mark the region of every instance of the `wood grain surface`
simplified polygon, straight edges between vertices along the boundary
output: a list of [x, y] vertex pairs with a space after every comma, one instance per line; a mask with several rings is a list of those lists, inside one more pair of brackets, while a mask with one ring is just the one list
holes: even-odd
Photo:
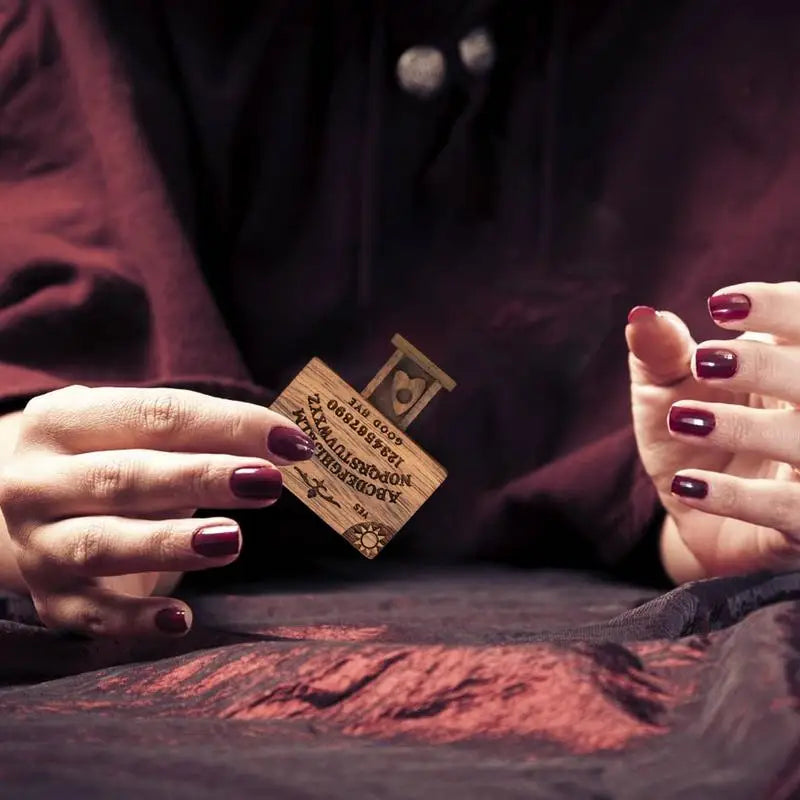
[[446, 478], [447, 472], [403, 432], [319, 359], [313, 359], [296, 377], [270, 407], [292, 420], [316, 441], [316, 455], [309, 461], [282, 467], [285, 486], [367, 558], [374, 558]]

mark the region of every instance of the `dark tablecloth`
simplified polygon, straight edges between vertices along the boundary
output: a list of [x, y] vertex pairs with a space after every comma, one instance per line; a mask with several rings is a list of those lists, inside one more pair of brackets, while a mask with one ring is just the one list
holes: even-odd
[[800, 795], [800, 574], [716, 580], [689, 585], [663, 595], [589, 574], [501, 570], [433, 571], [374, 567], [367, 578], [333, 572], [325, 581], [263, 585], [193, 598], [197, 628], [180, 642], [95, 642], [48, 632], [30, 623], [25, 601], [7, 599], [0, 629], [0, 793], [3, 798], [141, 797], [416, 798], [792, 798]]

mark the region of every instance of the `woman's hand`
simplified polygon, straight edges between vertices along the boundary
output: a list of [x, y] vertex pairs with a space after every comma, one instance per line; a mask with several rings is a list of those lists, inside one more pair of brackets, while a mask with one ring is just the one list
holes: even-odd
[[311, 458], [314, 443], [285, 417], [255, 405], [219, 399], [188, 391], [165, 389], [91, 388], [74, 386], [34, 398], [23, 412], [16, 448], [0, 473], [0, 504], [16, 560], [42, 621], [49, 626], [102, 635], [183, 634], [191, 627], [191, 610], [183, 602], [149, 595], [165, 582], [165, 574], [219, 566], [233, 562], [239, 553], [241, 537], [237, 523], [227, 518], [192, 519], [197, 508], [258, 508], [274, 503], [282, 488], [281, 475], [274, 465]]
[[795, 468], [800, 464], [800, 307], [800, 283], [748, 283], [722, 289], [709, 299], [709, 311], [723, 329], [748, 331], [736, 339], [695, 343], [683, 323], [671, 314], [641, 307], [632, 310], [625, 333], [629, 345], [634, 425], [642, 461], [657, 488], [668, 513], [662, 536], [662, 552], [667, 570], [676, 581], [765, 569], [786, 570], [800, 568], [800, 484]]

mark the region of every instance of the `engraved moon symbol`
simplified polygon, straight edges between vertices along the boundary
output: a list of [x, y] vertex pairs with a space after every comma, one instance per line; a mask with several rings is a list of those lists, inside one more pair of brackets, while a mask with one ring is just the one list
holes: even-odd
[[425, 379], [420, 377], [411, 379], [405, 371], [397, 369], [393, 376], [393, 385], [392, 406], [396, 415], [400, 416], [406, 412], [422, 395], [426, 387], [426, 383]]

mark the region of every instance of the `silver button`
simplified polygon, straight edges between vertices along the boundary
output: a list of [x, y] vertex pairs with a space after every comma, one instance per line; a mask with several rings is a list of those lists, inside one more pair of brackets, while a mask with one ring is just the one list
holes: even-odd
[[444, 56], [441, 51], [436, 48], [428, 46], [414, 46], [405, 51], [398, 60], [396, 70], [398, 81], [402, 88], [414, 95], [421, 98], [427, 98], [432, 96], [440, 90], [444, 83], [446, 72], [446, 64]]
[[459, 41], [458, 47], [460, 56], [466, 70], [476, 76], [485, 75], [492, 67], [495, 60], [495, 46], [491, 35], [486, 28], [477, 28]]

